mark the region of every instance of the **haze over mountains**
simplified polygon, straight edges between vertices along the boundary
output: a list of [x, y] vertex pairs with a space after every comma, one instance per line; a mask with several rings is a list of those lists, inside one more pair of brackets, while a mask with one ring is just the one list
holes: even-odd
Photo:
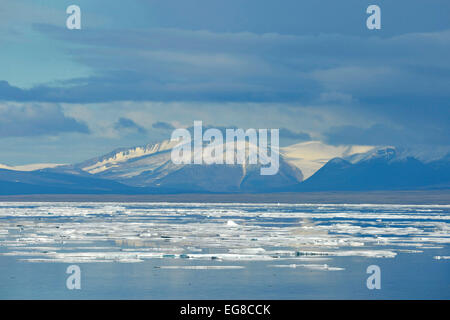
[[[280, 160], [278, 174], [271, 176], [260, 176], [260, 164], [209, 165], [205, 164], [174, 164], [171, 160], [171, 151], [177, 142], [164, 141], [160, 143], [138, 147], [118, 149], [108, 154], [76, 164], [59, 166], [42, 164], [17, 167], [0, 166], [0, 194], [106, 194], [187, 193], [191, 192], [204, 193], [237, 193], [269, 192], [344, 191], [435, 189], [450, 189], [450, 154], [431, 159], [421, 159], [411, 156], [411, 152], [393, 147], [353, 146], [330, 146], [317, 141], [304, 142], [280, 149]], [[249, 152], [257, 152], [257, 146], [247, 146]]]

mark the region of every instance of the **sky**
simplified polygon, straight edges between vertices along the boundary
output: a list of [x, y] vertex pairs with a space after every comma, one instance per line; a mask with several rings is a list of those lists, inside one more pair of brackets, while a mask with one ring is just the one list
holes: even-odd
[[[164, 0], [97, 1], [85, 0], [1, 0], [0, 8], [0, 163], [10, 165], [37, 163], [74, 163], [107, 153], [117, 148], [147, 144], [170, 138], [173, 128], [193, 126], [193, 120], [201, 120], [206, 126], [252, 128], [279, 128], [283, 145], [318, 139], [329, 144], [389, 145], [413, 148], [450, 148], [450, 2], [446, 0], [400, 0], [394, 1], [366, 0], [238, 0]], [[73, 3], [81, 7], [81, 30], [66, 29], [66, 8]], [[381, 30], [368, 30], [366, 7], [376, 3], [381, 9]]]

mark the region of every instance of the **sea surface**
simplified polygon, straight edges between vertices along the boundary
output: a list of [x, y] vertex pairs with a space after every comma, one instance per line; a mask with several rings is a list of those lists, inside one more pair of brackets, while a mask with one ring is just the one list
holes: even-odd
[[[0, 299], [450, 299], [450, 205], [314, 204], [277, 204], [127, 203], [70, 202], [0, 202]], [[81, 289], [68, 289], [66, 282], [71, 275], [66, 270], [74, 264], [80, 268]], [[372, 274], [367, 273], [368, 266], [380, 267], [380, 289], [368, 289], [367, 280]]]

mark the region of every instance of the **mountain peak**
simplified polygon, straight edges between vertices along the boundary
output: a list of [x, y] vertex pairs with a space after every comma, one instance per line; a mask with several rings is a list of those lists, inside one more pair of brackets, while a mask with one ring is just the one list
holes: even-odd
[[398, 152], [395, 147], [389, 146], [383, 146], [379, 147], [375, 147], [367, 152], [354, 154], [343, 158], [354, 164], [360, 162], [377, 160], [381, 160], [390, 161], [394, 159], [398, 156]]
[[[192, 149], [192, 157], [198, 156], [201, 151], [202, 164], [173, 163], [171, 156], [173, 148], [178, 145], [181, 141], [163, 141], [163, 142], [142, 147], [137, 147], [125, 149], [119, 149], [108, 154], [75, 165], [71, 168], [80, 170], [100, 178], [112, 180], [135, 187], [147, 188], [156, 187], [166, 190], [177, 191], [233, 192], [242, 191], [269, 190], [295, 185], [304, 179], [300, 169], [287, 163], [279, 153], [278, 148], [271, 149], [270, 156], [259, 152], [258, 146], [247, 141], [243, 142], [221, 142], [219, 146], [215, 143], [204, 143], [201, 150]], [[253, 164], [245, 160], [244, 163], [226, 164], [214, 164], [215, 152], [215, 147], [222, 148], [224, 155], [224, 161], [228, 150], [233, 150], [235, 159], [243, 152], [247, 160], [251, 156], [257, 156], [258, 164]], [[269, 158], [274, 153], [279, 154], [279, 166], [278, 171], [275, 175], [261, 176], [261, 169], [269, 166]]]
[[366, 160], [378, 159], [391, 160], [396, 157], [397, 153], [395, 147], [387, 146], [388, 147], [383, 147], [375, 149]]
[[336, 157], [336, 158], [331, 159], [326, 165], [337, 165], [348, 164], [349, 162], [341, 158]]
[[159, 143], [150, 144], [143, 146], [138, 146], [129, 148], [125, 148], [117, 149], [112, 152], [100, 157], [95, 158], [84, 162], [78, 165], [81, 169], [92, 174], [100, 173], [120, 164], [131, 160], [154, 154], [159, 152], [168, 151], [172, 149], [178, 142], [169, 140], [165, 140]]

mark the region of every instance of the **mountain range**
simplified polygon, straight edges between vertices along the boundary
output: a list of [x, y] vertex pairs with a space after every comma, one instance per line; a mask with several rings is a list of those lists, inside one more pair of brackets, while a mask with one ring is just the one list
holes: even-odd
[[[171, 151], [177, 142], [165, 141], [159, 143], [138, 147], [117, 149], [105, 155], [71, 165], [40, 164], [16, 167], [0, 165], [0, 195], [27, 194], [143, 194], [166, 193], [235, 193], [333, 191], [402, 190], [433, 189], [450, 189], [450, 154], [441, 155], [432, 159], [420, 159], [407, 151], [388, 146], [375, 147], [371, 146], [332, 146], [316, 141], [305, 142], [282, 148], [279, 153], [279, 170], [276, 175], [268, 176], [260, 175], [261, 164], [237, 164], [233, 165], [205, 164], [174, 164], [171, 160]], [[258, 152], [257, 146], [247, 146], [247, 152]]]

